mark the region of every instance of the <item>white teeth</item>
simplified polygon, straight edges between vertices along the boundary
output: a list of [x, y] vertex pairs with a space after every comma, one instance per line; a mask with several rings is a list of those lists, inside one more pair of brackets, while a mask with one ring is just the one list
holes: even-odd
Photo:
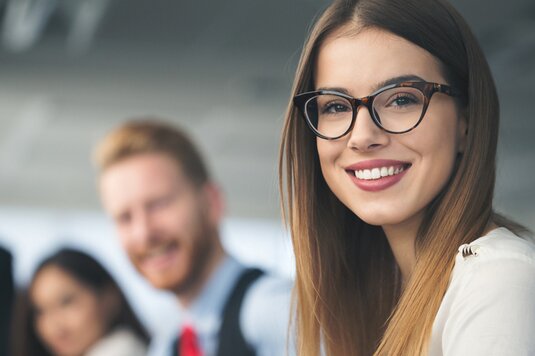
[[405, 168], [402, 166], [394, 168], [394, 165], [389, 167], [380, 167], [371, 169], [358, 170], [354, 171], [355, 177], [359, 179], [368, 180], [373, 180], [381, 178], [398, 174], [404, 171]]
[[149, 252], [147, 253], [147, 257], [156, 257], [165, 254], [168, 250], [169, 247], [167, 245], [163, 245], [165, 246], [162, 246], [155, 248]]
[[372, 178], [373, 179], [377, 179], [381, 177], [380, 169], [378, 168], [373, 168], [371, 172]]

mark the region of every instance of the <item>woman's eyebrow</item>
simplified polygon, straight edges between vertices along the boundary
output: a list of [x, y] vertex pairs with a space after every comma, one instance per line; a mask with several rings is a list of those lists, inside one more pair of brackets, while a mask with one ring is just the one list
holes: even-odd
[[[394, 77], [375, 84], [369, 93], [373, 93], [382, 88], [391, 85], [409, 81], [419, 81], [424, 82], [424, 79], [416, 75], [403, 75]], [[317, 92], [322, 90], [327, 91], [333, 91], [337, 92], [351, 96], [350, 92], [346, 88], [340, 87], [321, 87], [316, 89]]]
[[344, 94], [351, 96], [351, 95], [347, 89], [340, 87], [319, 87], [321, 88], [317, 88], [316, 91], [332, 91]]
[[422, 78], [418, 76], [414, 75], [404, 75], [400, 76], [394, 77], [378, 83], [372, 88], [372, 92], [374, 92], [384, 87], [391, 85], [409, 81], [419, 81], [423, 82], [426, 81]]

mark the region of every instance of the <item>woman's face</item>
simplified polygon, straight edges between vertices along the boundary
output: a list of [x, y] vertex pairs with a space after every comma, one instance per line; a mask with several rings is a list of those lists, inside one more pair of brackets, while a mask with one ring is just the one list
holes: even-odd
[[[338, 199], [364, 221], [370, 224], [386, 227], [419, 226], [424, 209], [445, 185], [452, 172], [456, 155], [463, 149], [466, 125], [460, 114], [453, 98], [442, 93], [434, 93], [423, 121], [412, 131], [402, 134], [390, 134], [382, 130], [374, 124], [368, 111], [363, 106], [359, 109], [353, 130], [342, 138], [331, 141], [317, 138], [317, 146], [322, 173], [328, 185]], [[315, 89], [331, 89], [346, 92], [355, 98], [367, 96], [381, 87], [381, 83], [392, 82], [401, 77], [417, 77], [424, 81], [448, 85], [442, 73], [440, 62], [425, 50], [391, 33], [377, 29], [367, 29], [355, 35], [348, 36], [339, 31], [328, 37], [320, 48], [315, 73]], [[375, 177], [373, 168], [391, 170], [390, 166], [394, 171], [402, 167], [403, 171], [392, 176], [370, 179], [368, 173]]]
[[30, 296], [35, 312], [35, 326], [37, 333], [46, 346], [54, 355], [69, 356], [81, 355], [105, 334], [106, 330], [107, 320], [103, 306], [96, 293], [84, 285], [60, 268], [52, 265], [44, 268], [37, 275], [32, 287]]

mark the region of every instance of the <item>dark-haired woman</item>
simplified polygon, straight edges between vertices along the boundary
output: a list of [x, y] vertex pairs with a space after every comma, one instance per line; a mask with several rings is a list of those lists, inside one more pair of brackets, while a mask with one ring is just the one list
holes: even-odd
[[323, 349], [326, 355], [451, 355], [535, 355], [535, 246], [517, 225], [495, 214], [492, 207], [499, 110], [496, 90], [484, 55], [463, 19], [449, 4], [441, 0], [346, 0], [333, 2], [317, 21], [305, 45], [296, 74], [292, 98], [286, 118], [281, 149], [281, 181], [287, 185], [283, 193], [296, 256], [296, 279], [298, 350], [300, 355], [315, 356]]
[[71, 249], [62, 249], [46, 259], [39, 265], [32, 279], [27, 294], [18, 309], [19, 315], [15, 315], [16, 324], [15, 331], [14, 355], [21, 356], [112, 356], [142, 356], [146, 354], [148, 335], [135, 315], [119, 287], [110, 274], [95, 259], [83, 252]]

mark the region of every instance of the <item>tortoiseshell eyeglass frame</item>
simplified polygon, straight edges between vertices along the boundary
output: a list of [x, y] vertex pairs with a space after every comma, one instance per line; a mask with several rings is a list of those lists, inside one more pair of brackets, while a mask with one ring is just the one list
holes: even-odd
[[[376, 126], [389, 133], [394, 134], [401, 134], [406, 133], [414, 129], [421, 123], [429, 105], [430, 100], [434, 93], [442, 93], [454, 97], [461, 96], [460, 92], [448, 85], [436, 83], [420, 81], [407, 81], [382, 87], [370, 95], [362, 98], [356, 98], [336, 91], [324, 90], [305, 92], [294, 96], [293, 103], [299, 110], [306, 122], [308, 126], [316, 136], [326, 140], [336, 140], [346, 135], [353, 129], [356, 119], [357, 112], [359, 106], [365, 106], [368, 110], [372, 119]], [[400, 131], [392, 131], [387, 129], [382, 126], [378, 117], [373, 108], [373, 103], [376, 97], [383, 92], [397, 87], [405, 87], [414, 88], [423, 93], [424, 101], [421, 116], [413, 126], [406, 130]], [[319, 95], [333, 95], [341, 97], [349, 101], [352, 106], [352, 120], [347, 130], [342, 134], [335, 137], [329, 137], [324, 135], [317, 131], [310, 119], [306, 113], [306, 105], [309, 100]]]

